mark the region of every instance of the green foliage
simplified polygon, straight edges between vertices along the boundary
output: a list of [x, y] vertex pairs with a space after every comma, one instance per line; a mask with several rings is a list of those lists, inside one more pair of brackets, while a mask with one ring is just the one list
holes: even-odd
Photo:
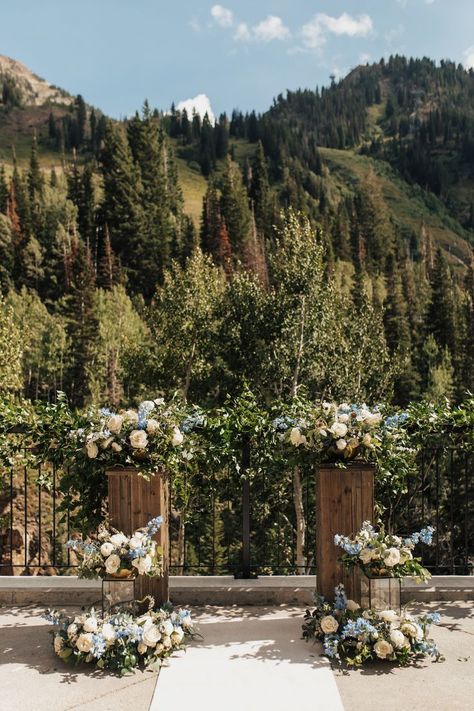
[[0, 294], [0, 395], [4, 395], [17, 392], [21, 389], [21, 366], [23, 349], [21, 332], [15, 324], [13, 310], [3, 299]]

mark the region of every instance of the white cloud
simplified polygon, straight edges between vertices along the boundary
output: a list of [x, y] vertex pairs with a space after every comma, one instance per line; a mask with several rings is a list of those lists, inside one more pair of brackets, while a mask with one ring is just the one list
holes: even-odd
[[237, 27], [234, 35], [234, 39], [238, 41], [242, 41], [246, 42], [252, 40], [252, 35], [247, 24], [244, 22], [240, 22]]
[[199, 22], [196, 18], [192, 18], [189, 23], [190, 27], [192, 28], [194, 32], [199, 33], [201, 30], [201, 26]]
[[217, 4], [212, 6], [211, 11], [211, 15], [217, 24], [218, 24], [222, 27], [232, 27], [234, 22], [234, 18], [232, 10], [224, 7], [221, 5]]
[[290, 31], [284, 24], [281, 18], [277, 16], [269, 15], [268, 17], [256, 25], [253, 29], [253, 34], [256, 39], [265, 42], [269, 42], [273, 40], [284, 40], [290, 36]]
[[203, 118], [207, 112], [211, 124], [215, 122], [215, 116], [211, 106], [210, 100], [206, 94], [199, 94], [193, 98], [189, 98], [179, 102], [176, 106], [176, 111], [181, 111], [185, 109], [190, 119], [194, 110]]
[[465, 68], [470, 69], [474, 69], [474, 45], [465, 50], [463, 53], [463, 63]]
[[310, 49], [317, 49], [323, 46], [326, 42], [328, 33], [334, 34], [338, 36], [360, 37], [364, 37], [370, 34], [373, 29], [373, 23], [370, 15], [364, 14], [354, 17], [347, 13], [343, 13], [338, 17], [333, 17], [323, 13], [317, 13], [311, 20], [302, 27], [301, 34], [303, 39], [303, 43]]

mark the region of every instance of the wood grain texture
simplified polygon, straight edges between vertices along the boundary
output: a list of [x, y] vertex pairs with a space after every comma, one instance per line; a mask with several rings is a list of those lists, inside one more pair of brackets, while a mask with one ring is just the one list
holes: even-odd
[[342, 549], [334, 545], [334, 534], [353, 535], [358, 531], [365, 520], [374, 520], [374, 466], [361, 462], [351, 462], [345, 470], [332, 465], [323, 465], [316, 471], [316, 568], [318, 592], [329, 600], [334, 600], [334, 588], [340, 583], [344, 584], [348, 598], [360, 603], [360, 577], [357, 569], [350, 572], [344, 569], [338, 560], [342, 553]]
[[149, 578], [145, 576], [138, 576], [136, 583], [137, 596], [140, 600], [146, 595], [153, 595], [156, 604], [162, 604], [169, 599], [168, 567], [169, 555], [168, 514], [168, 482], [164, 471], [158, 471], [148, 481], [139, 475], [134, 467], [129, 468], [111, 469], [106, 472], [108, 479], [108, 504], [110, 520], [112, 525], [129, 536], [137, 529], [144, 526], [154, 517], [163, 516], [163, 524], [154, 538], [163, 551], [163, 576], [159, 578]]

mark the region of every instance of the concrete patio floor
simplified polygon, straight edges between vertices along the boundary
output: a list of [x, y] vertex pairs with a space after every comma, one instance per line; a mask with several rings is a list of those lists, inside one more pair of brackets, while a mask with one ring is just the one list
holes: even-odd
[[416, 667], [398, 668], [385, 663], [375, 663], [360, 670], [341, 671], [336, 667], [332, 670], [327, 660], [320, 657], [320, 646], [304, 643], [300, 638], [303, 608], [283, 605], [269, 608], [259, 607], [198, 608], [193, 611], [204, 638], [193, 643], [185, 654], [179, 654], [158, 676], [150, 672], [140, 672], [122, 679], [84, 667], [77, 668], [64, 664], [53, 653], [49, 631], [52, 627], [41, 619], [42, 610], [34, 607], [0, 607], [0, 711], [67, 711], [80, 708], [86, 711], [186, 711], [191, 708], [197, 711], [232, 711], [237, 708], [252, 711], [291, 709], [318, 711], [394, 711], [404, 707], [419, 711], [471, 711], [474, 707], [474, 607], [470, 602], [441, 602], [413, 606], [415, 613], [428, 608], [442, 613], [442, 625], [433, 628], [433, 634], [447, 660], [443, 662], [422, 661]]

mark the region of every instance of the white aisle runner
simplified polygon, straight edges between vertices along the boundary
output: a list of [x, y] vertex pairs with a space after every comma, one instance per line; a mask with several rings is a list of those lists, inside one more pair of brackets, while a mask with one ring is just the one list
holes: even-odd
[[233, 609], [210, 608], [193, 616], [204, 639], [191, 645], [186, 652], [172, 658], [169, 666], [161, 670], [149, 711], [292, 711], [344, 711], [335, 680], [328, 661], [320, 656], [320, 646], [301, 640], [302, 608], [262, 608], [254, 607]]

